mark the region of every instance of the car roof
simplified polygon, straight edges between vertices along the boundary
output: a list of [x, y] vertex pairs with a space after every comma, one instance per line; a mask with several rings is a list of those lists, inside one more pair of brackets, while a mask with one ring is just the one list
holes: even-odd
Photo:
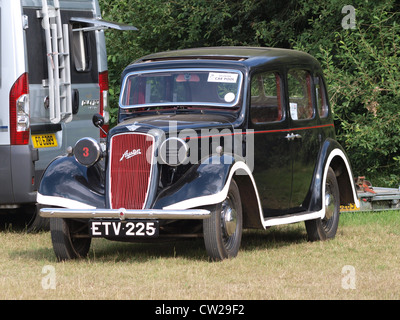
[[304, 52], [288, 49], [260, 47], [203, 47], [162, 52], [151, 54], [143, 57], [134, 62], [131, 66], [143, 63], [167, 61], [182, 61], [194, 60], [199, 61], [204, 60], [209, 61], [211, 60], [236, 62], [249, 67], [254, 67], [273, 63], [275, 64], [309, 66], [315, 68], [320, 68], [319, 64], [315, 58]]

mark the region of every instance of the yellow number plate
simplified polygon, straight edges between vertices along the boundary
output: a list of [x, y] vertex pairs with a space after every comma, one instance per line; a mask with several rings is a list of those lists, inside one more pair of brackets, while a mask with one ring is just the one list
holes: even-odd
[[32, 137], [32, 141], [34, 148], [38, 148], [57, 147], [58, 145], [57, 140], [55, 134], [51, 133], [52, 134], [46, 134], [34, 135], [30, 136]]

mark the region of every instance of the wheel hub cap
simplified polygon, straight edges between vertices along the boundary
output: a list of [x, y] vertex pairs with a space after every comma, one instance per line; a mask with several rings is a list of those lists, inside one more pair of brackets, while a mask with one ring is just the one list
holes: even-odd
[[329, 193], [328, 192], [325, 196], [325, 219], [330, 219], [333, 217], [335, 209], [335, 203], [333, 195]]
[[221, 215], [223, 229], [225, 234], [229, 237], [233, 235], [235, 233], [237, 225], [237, 215], [236, 210], [231, 207], [227, 201], [223, 203]]

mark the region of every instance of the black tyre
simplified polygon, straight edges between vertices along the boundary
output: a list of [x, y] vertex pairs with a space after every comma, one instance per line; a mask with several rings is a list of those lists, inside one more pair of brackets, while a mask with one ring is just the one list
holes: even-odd
[[51, 218], [50, 221], [50, 225], [51, 237], [54, 251], [58, 260], [60, 261], [86, 257], [88, 253], [92, 239], [88, 235], [87, 226], [87, 222], [83, 222], [69, 219]]
[[29, 233], [33, 233], [41, 231], [49, 231], [50, 227], [50, 219], [41, 217], [39, 213], [42, 206], [38, 204], [34, 207], [32, 207], [32, 216], [30, 220], [27, 225], [27, 232]]
[[310, 220], [305, 222], [308, 237], [310, 241], [314, 241], [331, 239], [335, 237], [337, 230], [339, 221], [340, 207], [340, 200], [339, 189], [336, 177], [334, 172], [331, 167], [328, 170], [325, 187], [325, 217], [321, 219]]
[[239, 190], [237, 185], [233, 179], [229, 188], [227, 198], [221, 203], [211, 207], [211, 217], [203, 220], [203, 231], [206, 250], [211, 260], [218, 261], [229, 258], [236, 257], [240, 247], [242, 235], [242, 208]]

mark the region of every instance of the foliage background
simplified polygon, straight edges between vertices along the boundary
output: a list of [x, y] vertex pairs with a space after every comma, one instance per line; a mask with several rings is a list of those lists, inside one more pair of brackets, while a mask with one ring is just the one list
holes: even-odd
[[[400, 179], [400, 74], [399, 70], [400, 32], [400, 3], [394, 0], [371, 1], [367, 0], [333, 0], [329, 1], [285, 0], [278, 1], [272, 0], [172, 0], [100, 0], [103, 18], [135, 25], [139, 32], [120, 32], [110, 31], [106, 32], [109, 69], [111, 114], [112, 121], [116, 122], [116, 115], [121, 73], [124, 67], [139, 57], [152, 52], [204, 46], [266, 46], [290, 48], [305, 51], [315, 56], [320, 62], [324, 70], [330, 96], [330, 102], [335, 114], [335, 121], [338, 139], [346, 149], [351, 161], [355, 175], [366, 175], [375, 185], [398, 186]], [[344, 5], [352, 5], [356, 10], [356, 20], [355, 29], [344, 29], [341, 24], [347, 13], [341, 13]]]

